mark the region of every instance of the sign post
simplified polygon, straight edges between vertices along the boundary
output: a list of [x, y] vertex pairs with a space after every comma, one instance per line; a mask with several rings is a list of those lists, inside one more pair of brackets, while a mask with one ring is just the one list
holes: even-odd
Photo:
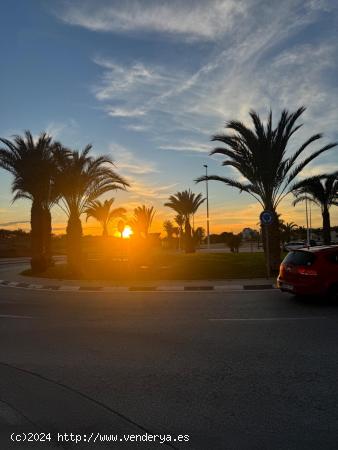
[[261, 225], [265, 227], [266, 249], [266, 260], [267, 278], [270, 278], [270, 256], [269, 245], [268, 226], [272, 224], [274, 216], [272, 212], [268, 210], [264, 210], [260, 215], [260, 219]]

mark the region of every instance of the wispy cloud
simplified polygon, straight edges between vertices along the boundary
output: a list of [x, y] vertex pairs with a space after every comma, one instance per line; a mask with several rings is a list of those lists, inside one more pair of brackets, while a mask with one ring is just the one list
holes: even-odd
[[338, 169], [338, 158], [336, 158], [336, 162], [333, 162], [325, 164], [316, 164], [314, 163], [304, 168], [299, 177], [300, 178], [305, 178], [319, 175], [330, 174], [337, 171]]
[[117, 168], [121, 170], [128, 175], [146, 175], [155, 173], [159, 172], [156, 166], [153, 162], [147, 161], [135, 155], [135, 153], [128, 149], [116, 143], [112, 143], [109, 147], [110, 151], [112, 154]]
[[118, 2], [96, 1], [92, 3], [75, 1], [69, 4], [59, 13], [59, 17], [66, 23], [83, 27], [93, 31], [121, 33], [156, 32], [161, 34], [165, 33], [175, 37], [179, 35], [193, 41], [198, 40], [210, 41], [221, 38], [224, 33], [232, 29], [235, 16], [246, 14], [246, 3], [233, 0], [211, 0], [206, 1], [187, 0], [183, 1], [173, 0], [169, 2], [160, 2], [156, 0], [145, 2], [131, 0], [127, 2]]
[[[336, 99], [338, 90], [332, 86], [330, 94], [322, 78], [323, 72], [328, 69], [335, 70], [337, 62], [333, 56], [336, 42], [310, 42], [306, 44], [294, 44], [285, 49], [285, 45], [291, 38], [316, 20], [318, 13], [327, 7], [319, 2], [306, 5], [297, 0], [289, 0], [284, 4], [269, 7], [258, 0], [251, 2], [242, 2], [243, 8], [248, 13], [230, 15], [235, 29], [229, 34], [226, 27], [221, 29], [226, 33], [225, 45], [218, 45], [218, 52], [213, 52], [197, 70], [190, 72], [186, 69], [162, 65], [152, 66], [138, 61], [128, 65], [123, 65], [102, 56], [93, 59], [103, 70], [102, 77], [92, 89], [97, 99], [101, 102], [108, 115], [128, 120], [136, 118], [140, 121], [139, 127], [153, 132], [156, 139], [156, 130], [160, 130], [162, 137], [173, 132], [183, 130], [195, 133], [201, 140], [219, 129], [226, 120], [235, 117], [248, 122], [248, 109], [253, 107], [260, 112], [266, 112], [271, 106], [275, 112], [284, 107], [292, 109], [304, 104], [309, 106], [308, 117], [316, 118], [319, 110], [324, 111], [327, 118], [327, 130], [331, 126], [337, 114]], [[173, 8], [181, 18], [186, 18], [182, 4], [166, 3], [159, 8], [151, 1], [146, 7], [142, 2], [142, 8], [156, 10], [156, 16], [163, 17], [165, 8]], [[200, 2], [196, 10], [226, 11], [233, 2]], [[161, 145], [161, 149], [183, 151], [184, 145], [171, 143]], [[133, 7], [139, 3], [134, 1], [128, 13], [133, 18]], [[108, 18], [110, 9], [106, 6], [104, 10]], [[116, 12], [121, 6], [115, 6], [111, 9]], [[195, 151], [190, 146], [186, 151]]]
[[176, 183], [166, 184], [167, 185], [153, 184], [148, 182], [144, 182], [134, 179], [131, 184], [130, 193], [130, 198], [133, 200], [137, 199], [141, 200], [143, 199], [156, 201], [166, 199], [172, 194], [173, 188], [178, 185]]
[[149, 128], [148, 126], [139, 124], [128, 124], [123, 127], [125, 128], [132, 131], [139, 132], [144, 132], [148, 130]]
[[162, 150], [165, 150], [181, 152], [188, 152], [197, 153], [208, 154], [212, 148], [212, 146], [211, 145], [207, 145], [199, 142], [187, 141], [182, 141], [175, 144], [176, 143], [171, 144], [159, 145], [158, 148]]
[[47, 134], [51, 136], [55, 139], [59, 139], [63, 134], [68, 133], [75, 130], [78, 130], [79, 126], [76, 120], [72, 118], [68, 120], [63, 122], [54, 121], [50, 121], [47, 125], [45, 130]]
[[142, 116], [146, 113], [141, 109], [129, 109], [117, 107], [108, 107], [106, 108], [105, 108], [109, 116], [114, 117], [130, 118]]
[[4, 226], [4, 227], [17, 225], [30, 223], [30, 221], [24, 220], [16, 220], [18, 221], [14, 221], [8, 222], [0, 223], [0, 226]]

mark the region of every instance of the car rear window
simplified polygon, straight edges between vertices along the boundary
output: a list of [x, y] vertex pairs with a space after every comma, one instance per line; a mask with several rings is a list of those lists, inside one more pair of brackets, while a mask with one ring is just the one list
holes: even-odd
[[283, 263], [290, 264], [298, 266], [308, 266], [312, 265], [315, 260], [316, 256], [313, 253], [305, 251], [292, 251], [287, 255], [283, 261]]

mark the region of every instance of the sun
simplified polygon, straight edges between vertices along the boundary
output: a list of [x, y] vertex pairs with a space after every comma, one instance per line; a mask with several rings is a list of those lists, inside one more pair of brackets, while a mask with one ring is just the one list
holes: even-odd
[[131, 237], [130, 236], [133, 234], [133, 231], [129, 225], [127, 225], [124, 229], [122, 233], [122, 237], [126, 239]]

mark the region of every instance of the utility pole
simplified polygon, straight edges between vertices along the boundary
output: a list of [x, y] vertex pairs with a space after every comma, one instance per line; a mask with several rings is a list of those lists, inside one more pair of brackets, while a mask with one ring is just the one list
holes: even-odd
[[207, 210], [207, 246], [209, 250], [210, 248], [210, 235], [209, 224], [210, 220], [209, 215], [209, 205], [208, 186], [208, 178], [207, 180], [208, 174], [208, 167], [209, 166], [205, 165], [204, 166], [206, 170], [206, 192]]

